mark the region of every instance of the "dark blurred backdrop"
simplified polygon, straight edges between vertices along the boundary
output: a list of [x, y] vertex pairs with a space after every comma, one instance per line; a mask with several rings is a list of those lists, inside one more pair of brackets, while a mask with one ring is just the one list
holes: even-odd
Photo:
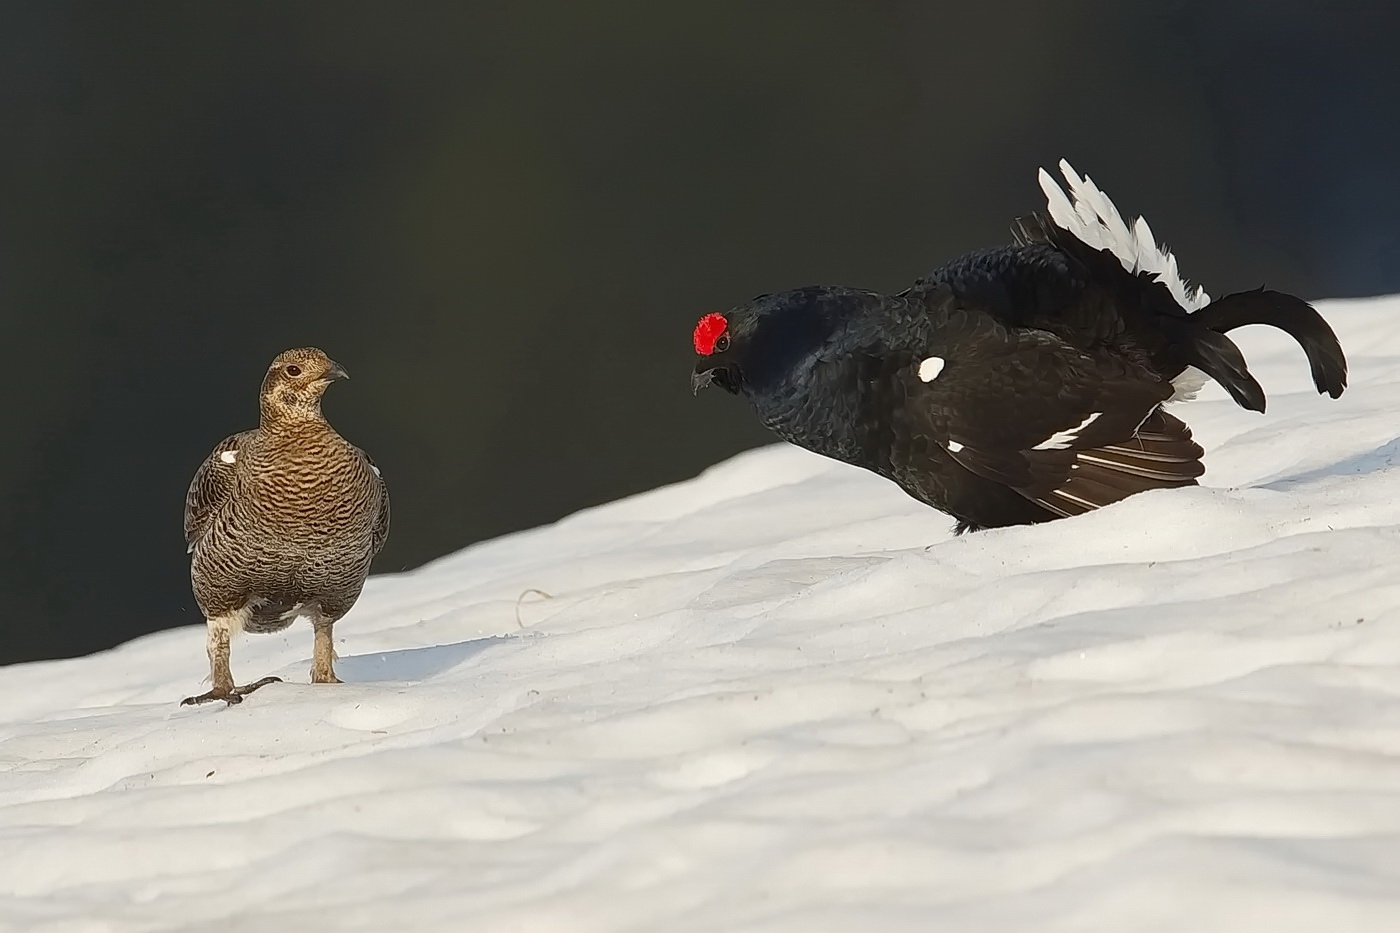
[[327, 397], [331, 422], [382, 464], [394, 495], [394, 532], [375, 569], [401, 571], [475, 541], [687, 476], [743, 448], [769, 441], [746, 408], [726, 397], [689, 396], [690, 330], [697, 316], [765, 292], [822, 281], [896, 290], [958, 251], [1005, 241], [1010, 219], [1042, 204], [1034, 172], [1065, 155], [1178, 250], [1186, 274], [1215, 290], [1268, 285], [1319, 298], [1399, 290], [1400, 4], [1329, 2], [716, 2], [149, 2], [134, 4], [0, 2], [0, 305], [5, 348], [0, 503], [0, 662], [86, 653], [151, 630], [201, 621], [189, 592], [180, 517], [188, 478], [219, 437], [255, 425], [257, 385], [271, 356], [290, 345], [319, 344], [354, 374]]

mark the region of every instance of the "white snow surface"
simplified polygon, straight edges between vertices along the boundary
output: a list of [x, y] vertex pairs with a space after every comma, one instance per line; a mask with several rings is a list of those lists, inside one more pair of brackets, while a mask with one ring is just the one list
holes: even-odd
[[1216, 385], [1178, 410], [1210, 453], [1204, 487], [1148, 493], [1085, 517], [952, 538], [949, 521], [875, 476], [782, 445], [742, 454], [694, 479], [462, 551], [409, 574], [376, 577], [336, 632], [343, 685], [309, 685], [310, 629], [241, 638], [233, 648], [237, 677], [284, 676], [237, 706], [178, 707], [206, 673], [203, 625], [161, 632], [91, 657], [0, 669], [0, 929], [71, 933], [106, 931], [734, 931], [1375, 931], [1400, 929], [1400, 338], [1400, 298], [1323, 304], [1351, 356], [1352, 386], [1339, 402], [1315, 395], [1300, 350], [1282, 335], [1257, 326], [1235, 334], [1270, 396], [1267, 416], [1238, 409]]

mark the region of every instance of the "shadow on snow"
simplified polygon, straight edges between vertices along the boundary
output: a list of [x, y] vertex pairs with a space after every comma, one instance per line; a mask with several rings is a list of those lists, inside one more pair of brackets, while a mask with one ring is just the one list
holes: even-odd
[[428, 679], [456, 667], [493, 646], [523, 637], [512, 634], [484, 637], [450, 644], [404, 649], [339, 658], [336, 663], [337, 671], [347, 682], [368, 683], [387, 681], [419, 681]]

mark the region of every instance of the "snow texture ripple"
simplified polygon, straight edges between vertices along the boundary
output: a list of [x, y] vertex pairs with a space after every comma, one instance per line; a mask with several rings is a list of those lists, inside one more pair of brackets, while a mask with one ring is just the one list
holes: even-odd
[[1352, 359], [1353, 387], [1337, 402], [1315, 395], [1302, 355], [1286, 336], [1251, 327], [1237, 337], [1271, 398], [1267, 417], [1239, 409], [1214, 384], [1180, 410], [1208, 451], [1205, 487], [1148, 493], [1083, 518], [952, 538], [949, 521], [874, 476], [784, 446], [749, 452], [687, 481], [463, 551], [412, 573], [376, 578], [337, 632], [342, 686], [308, 685], [310, 631], [241, 638], [233, 655], [239, 677], [284, 676], [237, 708], [178, 708], [205, 670], [203, 625], [162, 632], [92, 657], [0, 669], [0, 929], [59, 933], [147, 931], [725, 931], [1271, 931], [1400, 930], [1400, 332], [1400, 299], [1325, 303]]

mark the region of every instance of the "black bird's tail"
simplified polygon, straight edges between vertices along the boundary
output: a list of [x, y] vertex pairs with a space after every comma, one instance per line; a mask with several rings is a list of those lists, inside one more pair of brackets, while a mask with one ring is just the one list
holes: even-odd
[[1344, 352], [1333, 330], [1316, 310], [1302, 299], [1284, 293], [1259, 289], [1224, 296], [1190, 315], [1190, 320], [1214, 333], [1202, 343], [1202, 360], [1224, 371], [1223, 377], [1207, 365], [1195, 364], [1225, 386], [1241, 405], [1263, 411], [1263, 393], [1259, 390], [1257, 407], [1248, 403], [1240, 394], [1251, 385], [1257, 390], [1258, 386], [1248, 373], [1237, 347], [1223, 335], [1233, 329], [1250, 324], [1264, 324], [1276, 327], [1288, 334], [1301, 346], [1310, 364], [1312, 377], [1318, 392], [1337, 399], [1347, 385], [1347, 364]]
[[1136, 280], [1136, 290], [1123, 289], [1155, 314], [1173, 343], [1183, 349], [1186, 361], [1220, 383], [1242, 407], [1263, 412], [1265, 403], [1264, 391], [1249, 373], [1243, 355], [1225, 333], [1247, 324], [1267, 324], [1285, 331], [1301, 345], [1310, 363], [1313, 380], [1319, 392], [1338, 398], [1346, 386], [1347, 368], [1345, 356], [1333, 330], [1310, 304], [1292, 295], [1261, 289], [1228, 295], [1187, 314], [1200, 292], [1191, 290], [1177, 272], [1175, 259], [1157, 243], [1142, 217], [1128, 225], [1104, 192], [1062, 160], [1059, 165], [1069, 192], [1042, 168], [1039, 181], [1047, 199], [1048, 218], [1039, 214], [1019, 220], [1013, 229], [1019, 244], [1048, 243], [1092, 271], [1101, 282]]

